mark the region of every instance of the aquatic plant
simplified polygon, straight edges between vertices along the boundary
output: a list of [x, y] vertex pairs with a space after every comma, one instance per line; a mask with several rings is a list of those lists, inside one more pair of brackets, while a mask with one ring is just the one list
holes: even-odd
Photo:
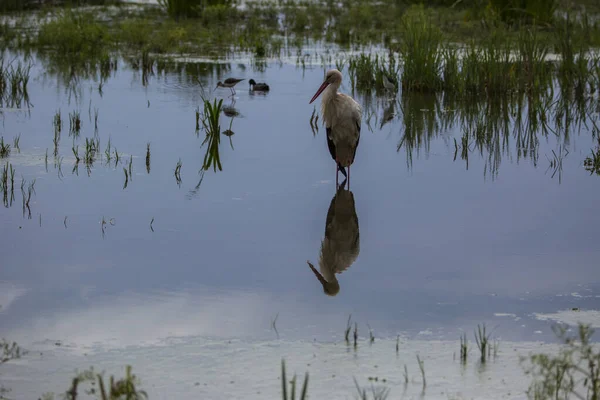
[[373, 336], [373, 332], [369, 324], [367, 324], [367, 326], [369, 330], [369, 342], [370, 344], [374, 343], [375, 339], [374, 334]]
[[30, 77], [31, 64], [23, 63], [20, 59], [17, 63], [16, 68], [13, 64], [13, 62], [5, 63], [3, 56], [0, 54], [0, 108], [5, 104], [10, 107], [20, 108], [24, 105], [30, 107], [28, 91], [28, 84]]
[[202, 123], [207, 135], [201, 145], [208, 143], [206, 153], [203, 162], [203, 169], [206, 170], [212, 165], [215, 172], [217, 168], [222, 171], [222, 168], [219, 152], [220, 136], [220, 124], [219, 120], [222, 109], [223, 98], [218, 101], [215, 99], [212, 104], [209, 100], [204, 99], [204, 111], [202, 117]]
[[197, 17], [201, 15], [204, 10], [208, 9], [213, 10], [221, 8], [222, 9], [226, 9], [230, 7], [233, 2], [230, 0], [158, 0], [159, 5], [168, 13], [168, 15], [176, 19], [183, 17]]
[[70, 134], [77, 136], [79, 135], [81, 128], [81, 121], [80, 112], [76, 110], [75, 110], [71, 113], [69, 113], [70, 129]]
[[182, 164], [181, 159], [179, 159], [176, 165], [176, 167], [174, 171], [174, 175], [177, 183], [179, 186], [181, 183], [181, 174], [180, 176]]
[[8, 206], [8, 189], [9, 185], [8, 184], [8, 178], [9, 174], [8, 173], [9, 170], [8, 165], [9, 167], [8, 161], [6, 165], [2, 167], [2, 170], [0, 174], [0, 192], [2, 192], [3, 196], [3, 203], [7, 208]]
[[123, 189], [126, 189], [128, 185], [129, 180], [129, 176], [128, 171], [126, 168], [123, 168], [124, 173], [125, 177], [124, 186], [123, 184]]
[[4, 137], [0, 137], [0, 158], [4, 158], [10, 155], [11, 149], [11, 147], [9, 143], [5, 143], [4, 141]]
[[53, 119], [53, 125], [55, 129], [56, 132], [60, 133], [62, 129], [62, 124], [61, 113], [60, 109], [56, 111], [56, 112]]
[[440, 75], [442, 68], [441, 48], [442, 40], [442, 33], [432, 22], [426, 14], [422, 5], [409, 9], [402, 19], [401, 24], [403, 33], [400, 39], [399, 50], [403, 64], [401, 83], [403, 89], [410, 91], [438, 91], [443, 87]]
[[519, 33], [517, 40], [518, 56], [518, 60], [520, 64], [519, 76], [520, 86], [529, 92], [543, 90], [547, 89], [551, 84], [553, 68], [551, 63], [545, 60], [550, 50], [548, 43], [542, 40], [537, 30], [529, 29], [522, 29]]
[[484, 323], [481, 327], [478, 323], [477, 329], [475, 332], [475, 338], [476, 344], [480, 352], [480, 359], [482, 363], [485, 363], [488, 355], [489, 350], [489, 339], [491, 334], [486, 334], [486, 327]]
[[80, 160], [78, 146], [79, 148], [78, 144], [76, 147], [75, 144], [72, 148], [72, 151], [76, 161], [76, 164], [78, 164]]
[[463, 364], [467, 362], [468, 349], [467, 336], [465, 332], [464, 334], [460, 336], [460, 359]]
[[[19, 134], [13, 138], [13, 148], [19, 152], [20, 154], [20, 140], [21, 134]], [[1, 148], [1, 144], [0, 146]]]
[[147, 145], [147, 149], [145, 161], [146, 169], [148, 175], [150, 172], [151, 159], [150, 158], [151, 153], [150, 152], [150, 142], [148, 142]]
[[[286, 375], [285, 361], [286, 360], [282, 359], [282, 375], [281, 379], [282, 383], [282, 400], [288, 400], [288, 383]], [[300, 394], [299, 400], [305, 400], [307, 397], [307, 391], [309, 379], [309, 374], [306, 372], [302, 387]], [[290, 383], [291, 387], [289, 391], [290, 395], [289, 400], [296, 400], [296, 375], [295, 373]]]
[[596, 150], [591, 149], [591, 155], [587, 157], [584, 161], [584, 168], [592, 174], [600, 175], [600, 131], [594, 121], [594, 129], [593, 133], [596, 137], [597, 141], [597, 145]]
[[[0, 341], [0, 350], [1, 348], [0, 357], [0, 365], [8, 362], [14, 360], [21, 358], [22, 355], [27, 354], [20, 347], [16, 342], [10, 342], [3, 338]], [[4, 398], [4, 394], [9, 392], [11, 390], [1, 385], [0, 386], [0, 398]]]
[[509, 23], [536, 23], [542, 25], [547, 25], [553, 22], [554, 18], [554, 14], [558, 7], [558, 0], [490, 0], [489, 5], [494, 12], [497, 13], [502, 21]]
[[58, 55], [69, 56], [70, 61], [96, 57], [102, 55], [107, 48], [110, 42], [108, 27], [97, 20], [97, 14], [90, 11], [76, 11], [70, 8], [67, 8], [58, 13], [57, 17], [50, 20], [40, 26], [37, 36], [37, 45], [42, 48], [51, 48], [57, 51]]
[[532, 382], [528, 388], [527, 395], [530, 399], [568, 398], [573, 397], [586, 400], [595, 400], [600, 399], [600, 352], [591, 340], [594, 330], [588, 325], [579, 323], [577, 331], [574, 335], [569, 334], [568, 326], [556, 325], [552, 328], [557, 337], [563, 344], [557, 355], [551, 355], [540, 353], [534, 354], [529, 357], [521, 357], [521, 362], [526, 364], [525, 373], [532, 376]]
[[349, 336], [351, 329], [351, 313], [348, 318], [347, 325], [345, 331], [345, 340], [348, 345], [350, 344], [349, 337]]
[[[132, 372], [132, 367], [127, 364], [125, 377], [115, 381], [114, 375], [110, 377], [108, 385], [105, 384], [103, 374], [96, 373], [92, 367], [79, 373], [73, 379], [70, 387], [63, 395], [66, 400], [74, 400], [78, 398], [81, 385], [90, 388], [82, 391], [88, 394], [95, 394], [99, 400], [117, 400], [122, 399], [135, 400], [148, 399], [147, 393], [143, 390], [138, 389], [139, 379]], [[55, 398], [53, 393], [46, 393], [41, 397], [45, 400], [52, 400]], [[104, 226], [107, 222], [103, 217], [102, 221]]]
[[424, 360], [422, 360], [418, 354], [416, 355], [418, 366], [419, 364], [419, 369], [421, 373], [422, 379], [422, 387], [423, 391], [424, 391], [427, 385], [426, 381], [425, 372]]
[[[386, 400], [389, 395], [390, 389], [386, 387], [380, 386], [382, 387], [376, 387], [371, 383], [371, 390], [372, 400]], [[355, 378], [354, 379], [355, 386], [358, 392], [358, 398], [361, 400], [369, 400], [369, 394], [365, 388], [361, 388]]]

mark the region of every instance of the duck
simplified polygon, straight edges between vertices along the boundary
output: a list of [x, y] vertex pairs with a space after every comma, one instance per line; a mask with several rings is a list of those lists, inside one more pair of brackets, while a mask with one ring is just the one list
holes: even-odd
[[266, 92], [270, 90], [270, 88], [268, 84], [266, 83], [257, 83], [254, 79], [250, 79], [249, 82], [251, 91], [259, 91]]

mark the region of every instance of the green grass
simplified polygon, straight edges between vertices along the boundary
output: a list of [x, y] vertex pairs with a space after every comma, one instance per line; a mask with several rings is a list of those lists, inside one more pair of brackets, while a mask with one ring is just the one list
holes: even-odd
[[[402, 84], [418, 87], [440, 86], [433, 72], [439, 70], [441, 63], [434, 49], [440, 45], [440, 39], [465, 41], [472, 39], [479, 43], [484, 42], [498, 30], [515, 42], [522, 27], [529, 27], [539, 34], [539, 41], [551, 43], [560, 29], [561, 19], [549, 19], [543, 15], [553, 7], [539, 7], [540, 0], [521, 0], [525, 7], [518, 12], [523, 18], [503, 17], [506, 8], [486, 7], [483, 0], [464, 0], [451, 7], [445, 2], [427, 2], [430, 6], [409, 6], [403, 1], [364, 2], [359, 0], [344, 0], [344, 7], [335, 7], [331, 2], [307, 3], [280, 2], [275, 6], [259, 3], [251, 3], [243, 10], [235, 9], [228, 0], [163, 0], [163, 8], [149, 7], [135, 13], [123, 9], [110, 22], [100, 19], [98, 13], [72, 8], [53, 9], [51, 15], [57, 18], [40, 23], [39, 34], [20, 23], [6, 35], [0, 35], [0, 44], [21, 48], [30, 47], [52, 50], [62, 57], [69, 56], [71, 64], [82, 64], [85, 59], [105, 57], [108, 52], [115, 50], [134, 50], [140, 54], [144, 51], [157, 54], [172, 53], [218, 54], [223, 55], [237, 51], [250, 51], [258, 57], [281, 56], [284, 50], [282, 36], [287, 36], [291, 47], [302, 47], [306, 39], [337, 43], [343, 46], [378, 44], [401, 51], [411, 61], [406, 68], [413, 71]], [[600, 44], [600, 24], [591, 22], [594, 16], [588, 16], [581, 27], [574, 30], [574, 35], [592, 46]], [[425, 66], [423, 78], [417, 74], [418, 66]], [[559, 4], [561, 13], [568, 8]], [[501, 0], [508, 4], [514, 0]]]
[[226, 13], [231, 8], [232, 4], [232, 0], [158, 0], [161, 7], [166, 11], [168, 15], [176, 19], [183, 18], [181, 17], [189, 18], [205, 16], [206, 12], [210, 14], [208, 19], [218, 19], [220, 12]]
[[15, 65], [14, 61], [7, 62], [0, 52], [0, 108], [5, 106], [8, 107], [20, 108], [24, 106], [28, 107], [30, 106], [28, 90], [28, 85], [30, 78], [30, 74], [32, 65], [18, 60]]
[[442, 33], [425, 12], [421, 5], [410, 10], [402, 19], [401, 23], [403, 34], [400, 40], [399, 52], [404, 64], [402, 74], [401, 85], [404, 90], [413, 91], [439, 91], [442, 87], [441, 73], [442, 65]]
[[66, 55], [75, 60], [83, 60], [89, 58], [95, 58], [107, 51], [110, 43], [110, 37], [107, 25], [99, 22], [96, 15], [90, 11], [76, 11], [68, 8], [59, 12], [55, 19], [41, 25], [37, 37], [37, 45], [42, 49], [47, 48], [58, 52], [59, 54]]

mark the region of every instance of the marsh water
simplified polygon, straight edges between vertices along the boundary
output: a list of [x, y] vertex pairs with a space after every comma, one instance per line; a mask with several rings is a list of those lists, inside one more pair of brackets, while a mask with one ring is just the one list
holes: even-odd
[[[467, 163], [459, 146], [465, 128], [459, 107], [436, 96], [353, 92], [345, 71], [341, 91], [354, 95], [364, 108], [360, 143], [351, 172], [350, 189], [354, 198], [353, 208], [360, 228], [359, 254], [354, 263], [338, 276], [340, 292], [328, 297], [305, 261], [317, 265], [329, 208], [336, 191], [334, 164], [328, 152], [321, 117], [316, 132], [310, 127], [314, 106], [307, 104], [331, 66], [270, 62], [263, 66], [238, 60], [173, 62], [148, 77], [121, 59], [98, 91], [98, 77], [67, 80], [69, 73], [33, 55], [28, 106], [0, 108], [1, 134], [8, 143], [20, 134], [20, 148], [1, 160], [15, 168], [15, 199], [0, 209], [0, 334], [33, 351], [5, 375], [15, 398], [31, 398], [46, 391], [66, 389], [73, 370], [94, 364], [99, 369], [130, 363], [141, 376], [170, 376], [170, 384], [155, 382], [144, 386], [160, 398], [173, 398], [171, 389], [182, 387], [179, 398], [219, 398], [219, 389], [234, 398], [248, 398], [262, 389], [277, 394], [280, 355], [300, 364], [296, 372], [313, 371], [314, 397], [331, 389], [308, 364], [314, 352], [327, 362], [347, 353], [341, 344], [350, 313], [362, 341], [373, 331], [376, 343], [364, 346], [383, 368], [394, 359], [395, 336], [401, 335], [406, 357], [414, 357], [412, 346], [426, 356], [451, 361], [460, 335], [485, 322], [499, 341], [514, 343], [553, 342], [552, 314], [596, 310], [600, 302], [599, 258], [600, 216], [597, 211], [600, 177], [585, 171], [583, 161], [594, 145], [591, 120], [547, 135], [540, 134], [528, 150], [516, 136], [514, 126], [488, 147], [470, 144]], [[203, 131], [196, 132], [195, 113], [202, 104], [200, 81], [211, 98], [223, 99], [230, 112], [221, 116], [221, 128], [235, 133], [221, 138], [219, 149], [223, 170], [200, 173], [206, 149]], [[77, 163], [71, 147], [84, 151], [86, 138], [100, 143], [94, 164]], [[217, 81], [229, 77], [244, 78], [231, 99], [229, 89], [214, 89]], [[56, 158], [53, 153], [54, 117], [60, 109], [63, 124]], [[78, 136], [69, 133], [69, 113], [80, 111], [82, 127]], [[249, 78], [271, 85], [267, 95], [248, 92]], [[35, 180], [30, 202], [24, 206], [20, 185], [26, 189]], [[367, 374], [349, 354], [350, 372]], [[336, 387], [354, 388], [350, 375]], [[243, 376], [252, 363], [260, 364], [253, 375]], [[442, 370], [441, 391], [452, 373]], [[151, 144], [149, 168], [146, 163], [147, 143]], [[105, 153], [109, 140], [113, 152], [110, 160]], [[401, 382], [401, 371], [387, 372]], [[174, 176], [179, 159], [181, 182]], [[192, 364], [198, 375], [185, 375]], [[259, 378], [266, 369], [270, 379]], [[586, 115], [597, 118], [597, 110]]]

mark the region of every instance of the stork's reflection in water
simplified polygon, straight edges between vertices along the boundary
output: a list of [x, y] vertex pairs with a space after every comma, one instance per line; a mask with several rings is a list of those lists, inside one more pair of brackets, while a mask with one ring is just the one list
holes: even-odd
[[360, 252], [360, 240], [358, 219], [355, 207], [355, 202], [353, 193], [345, 188], [346, 180], [344, 180], [337, 190], [330, 204], [326, 219], [325, 236], [321, 244], [319, 259], [319, 272], [310, 261], [306, 261], [325, 291], [326, 295], [335, 296], [340, 292], [340, 286], [336, 276], [346, 270], [354, 263]]

